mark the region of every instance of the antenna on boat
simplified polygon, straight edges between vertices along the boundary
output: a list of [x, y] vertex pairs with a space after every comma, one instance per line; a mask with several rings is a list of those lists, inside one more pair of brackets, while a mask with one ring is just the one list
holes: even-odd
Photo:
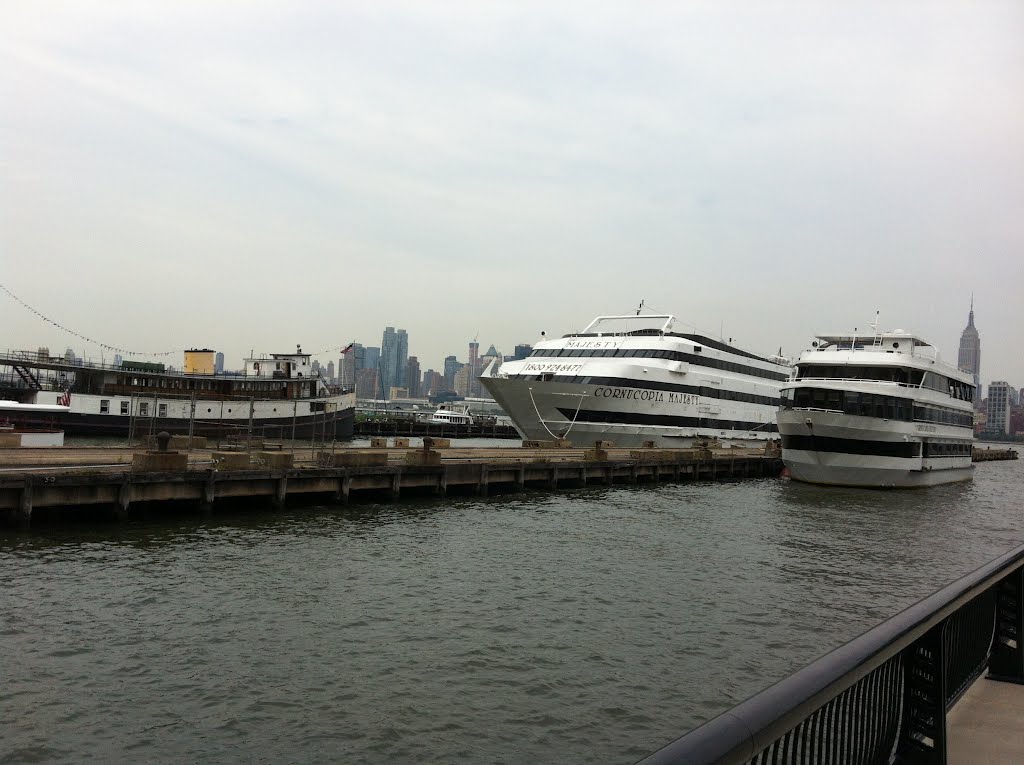
[[876, 315], [872, 324], [873, 338], [876, 343], [878, 339], [878, 327], [879, 317], [880, 311], [876, 310]]

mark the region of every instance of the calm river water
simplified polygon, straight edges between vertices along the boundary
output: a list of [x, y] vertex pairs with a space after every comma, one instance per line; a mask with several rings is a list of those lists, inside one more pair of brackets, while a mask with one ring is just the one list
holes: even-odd
[[776, 478], [719, 484], [672, 484], [413, 502], [153, 518], [122, 523], [46, 525], [28, 532], [0, 531], [0, 761], [370, 762], [632, 762], [1024, 539], [1024, 461], [979, 464], [973, 483], [903, 492], [816, 489]]

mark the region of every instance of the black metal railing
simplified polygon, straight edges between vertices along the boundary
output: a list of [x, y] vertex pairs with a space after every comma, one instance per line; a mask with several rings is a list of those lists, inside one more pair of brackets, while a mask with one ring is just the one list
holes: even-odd
[[987, 667], [989, 678], [1024, 684], [1024, 548], [1023, 544], [923, 600], [645, 758], [641, 765], [800, 765], [816, 763], [855, 765], [945, 763], [947, 754], [946, 714]]

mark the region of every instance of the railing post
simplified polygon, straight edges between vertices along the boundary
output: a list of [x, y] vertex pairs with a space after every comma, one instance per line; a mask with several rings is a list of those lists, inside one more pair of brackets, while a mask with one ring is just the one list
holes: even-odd
[[1024, 594], [1024, 568], [1018, 568], [996, 585], [996, 617], [995, 634], [989, 666], [988, 679], [1024, 684], [1024, 609], [1022, 601]]
[[946, 714], [947, 683], [946, 670], [946, 651], [943, 638], [944, 621], [936, 625], [904, 651], [904, 688], [903, 717], [896, 761], [904, 765], [945, 765], [947, 761]]

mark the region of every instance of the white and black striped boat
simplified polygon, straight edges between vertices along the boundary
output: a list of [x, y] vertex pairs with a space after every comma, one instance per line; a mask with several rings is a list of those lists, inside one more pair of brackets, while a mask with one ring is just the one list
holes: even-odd
[[783, 403], [778, 416], [785, 465], [792, 478], [809, 483], [872, 487], [918, 487], [968, 480], [973, 477], [973, 402], [976, 391], [972, 375], [941, 361], [937, 349], [913, 334], [899, 330], [862, 337], [853, 334], [818, 336], [813, 348], [800, 356], [791, 381], [782, 390]]
[[312, 373], [310, 353], [284, 353], [246, 359], [243, 373], [214, 372], [214, 352], [206, 349], [185, 350], [185, 372], [168, 371], [162, 363], [125, 361], [117, 366], [51, 357], [42, 348], [40, 352], [14, 351], [0, 354], [0, 396], [33, 405], [17, 413], [18, 424], [28, 427], [55, 427], [70, 435], [101, 436], [143, 435], [165, 430], [173, 434], [188, 434], [220, 437], [249, 434], [277, 439], [300, 438], [351, 438], [355, 411], [355, 392], [331, 390], [322, 378]]
[[660, 446], [687, 447], [699, 439], [717, 439], [743, 445], [758, 445], [777, 437], [776, 417], [780, 386], [788, 379], [790, 368], [780, 357], [765, 358], [703, 335], [674, 332], [674, 315], [599, 316], [582, 332], [538, 343], [529, 358], [490, 365], [480, 380], [509, 416], [524, 439], [535, 440], [567, 439], [575, 445], [586, 446], [603, 439], [619, 446], [641, 446], [648, 441]]

